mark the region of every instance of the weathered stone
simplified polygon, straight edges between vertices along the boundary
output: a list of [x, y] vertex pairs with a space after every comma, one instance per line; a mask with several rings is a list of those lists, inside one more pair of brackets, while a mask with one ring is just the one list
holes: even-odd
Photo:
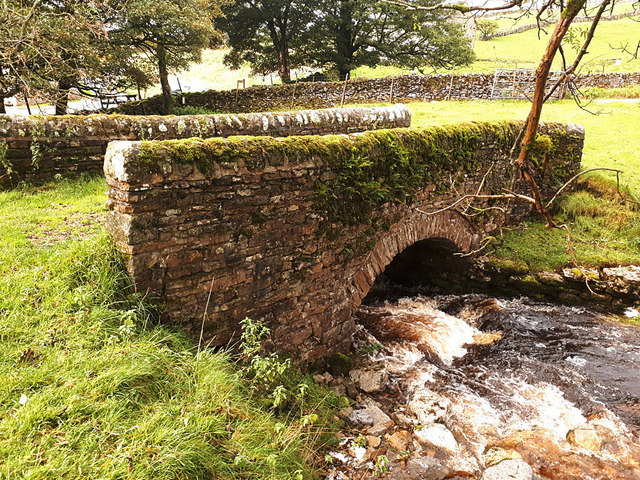
[[423, 389], [415, 392], [411, 400], [407, 405], [407, 411], [415, 416], [422, 425], [428, 425], [436, 422], [446, 417], [450, 405], [450, 401], [444, 397], [437, 394], [429, 390]]
[[482, 475], [481, 480], [532, 480], [533, 476], [533, 470], [527, 463], [519, 459], [511, 459], [509, 460], [505, 460], [497, 464], [486, 469]]
[[602, 441], [596, 430], [592, 428], [584, 428], [580, 427], [569, 431], [567, 435], [567, 441], [571, 444], [587, 450], [598, 451], [601, 447]]
[[[343, 96], [351, 103], [388, 102], [391, 92], [394, 100], [419, 100], [428, 101], [450, 99], [482, 99], [491, 97], [494, 80], [494, 75], [485, 73], [469, 73], [458, 75], [443, 74], [427, 75], [408, 75], [370, 79], [360, 78], [346, 83], [321, 81], [297, 83], [295, 85], [253, 86], [242, 90], [213, 91], [186, 93], [182, 96], [185, 105], [203, 106], [226, 111], [249, 112], [263, 112], [277, 108], [281, 109], [290, 107], [292, 98], [295, 98], [295, 105], [310, 108], [332, 107], [339, 104]], [[640, 72], [613, 72], [611, 73], [595, 73], [575, 76], [574, 80], [579, 87], [593, 86], [609, 88], [640, 84]], [[140, 102], [134, 102], [121, 105], [117, 109], [119, 113], [142, 115], [151, 112], [161, 114], [161, 96], [155, 96]], [[266, 119], [270, 129], [276, 127], [286, 129], [291, 121], [278, 115]], [[238, 125], [253, 124], [249, 115], [231, 115], [228, 123]], [[309, 115], [301, 114], [297, 120], [301, 125], [312, 126], [317, 124], [320, 116], [313, 118]], [[350, 115], [344, 114], [334, 118], [337, 123], [348, 121]], [[262, 121], [255, 124], [256, 129], [264, 128]], [[222, 124], [217, 128], [225, 128]]]
[[414, 431], [414, 436], [422, 445], [442, 450], [449, 454], [455, 454], [459, 445], [452, 433], [442, 424], [437, 423], [419, 428]]
[[[365, 108], [361, 107], [277, 113], [283, 122], [275, 122], [272, 113], [254, 113], [243, 115], [242, 122], [237, 115], [159, 116], [133, 116], [113, 115], [24, 117], [16, 115], [0, 115], [0, 140], [6, 142], [9, 148], [5, 159], [13, 165], [11, 175], [7, 175], [6, 168], [0, 165], [0, 180], [9, 186], [11, 178], [15, 180], [40, 181], [50, 179], [57, 173], [64, 175], [77, 174], [84, 172], [98, 172], [103, 168], [105, 150], [109, 141], [126, 140], [164, 140], [196, 137], [205, 138], [239, 135], [274, 136], [341, 134], [382, 128], [405, 127], [410, 125], [410, 112], [404, 104], [388, 107]], [[173, 172], [174, 179], [186, 178], [193, 169], [190, 165], [186, 170]], [[41, 158], [33, 159], [31, 146], [36, 141], [41, 147]], [[269, 161], [269, 165], [280, 165], [284, 163], [280, 158], [272, 157]], [[196, 170], [189, 178], [205, 178]], [[311, 117], [319, 120], [310, 124], [303, 119]], [[166, 169], [165, 175], [172, 172]]]
[[381, 443], [381, 439], [379, 437], [372, 435], [366, 435], [365, 437], [369, 446], [375, 448], [379, 447]]
[[367, 430], [368, 435], [380, 435], [395, 425], [392, 419], [378, 407], [374, 405], [369, 405], [367, 409], [373, 419], [373, 423]]
[[368, 393], [378, 392], [386, 386], [388, 379], [388, 374], [383, 370], [365, 370], [355, 369], [350, 372], [350, 377], [359, 387], [359, 388]]
[[355, 410], [350, 413], [347, 418], [350, 424], [356, 428], [370, 427], [370, 426], [374, 425], [374, 419], [370, 411], [366, 409], [358, 409], [360, 410]]
[[411, 445], [412, 437], [410, 432], [406, 430], [397, 430], [388, 438], [388, 442], [391, 447], [397, 450], [407, 450], [410, 445]]
[[440, 480], [447, 477], [451, 472], [444, 462], [433, 457], [429, 456], [424, 456], [411, 459], [407, 463], [406, 469], [409, 476], [411, 478], [423, 480]]
[[[337, 352], [347, 352], [356, 326], [352, 314], [367, 293], [370, 283], [398, 254], [415, 243], [430, 238], [446, 239], [462, 251], [470, 251], [494, 225], [484, 219], [471, 223], [451, 209], [427, 218], [415, 207], [430, 209], [450, 202], [453, 196], [475, 191], [483, 181], [487, 189], [498, 188], [511, 170], [507, 145], [516, 137], [521, 125], [507, 122], [410, 131], [400, 129], [383, 135], [373, 132], [360, 135], [285, 139], [257, 138], [196, 140], [186, 143], [143, 142], [110, 147], [105, 163], [109, 193], [109, 226], [119, 250], [128, 255], [127, 266], [138, 290], [159, 299], [165, 322], [182, 325], [187, 332], [197, 336], [205, 314], [204, 341], [214, 346], [236, 342], [240, 335], [239, 321], [248, 316], [272, 329], [269, 347], [292, 356], [299, 362], [313, 362]], [[364, 223], [354, 222], [341, 217], [340, 191], [336, 161], [351, 147], [370, 152], [371, 158], [404, 144], [406, 158], [427, 168], [439, 159], [424, 155], [436, 142], [440, 152], [458, 160], [446, 163], [437, 190], [416, 191], [416, 203], [390, 202], [382, 206], [366, 201], [359, 207], [369, 210]], [[571, 175], [578, 166], [583, 137], [566, 136], [559, 124], [547, 124], [540, 128], [554, 136], [554, 152], [546, 158], [549, 166]], [[424, 425], [442, 418], [446, 405], [418, 405], [414, 398], [415, 414]], [[373, 372], [357, 380], [364, 391], [379, 391], [386, 382], [385, 374]], [[328, 361], [334, 377], [346, 372], [352, 360], [343, 355], [335, 355]], [[168, 153], [170, 146], [180, 145], [180, 159]], [[514, 220], [528, 212], [527, 208], [512, 212]], [[358, 394], [350, 383], [343, 384], [350, 395]], [[283, 160], [273, 168], [272, 158]], [[447, 188], [454, 179], [455, 191]], [[333, 195], [320, 193], [326, 187]]]

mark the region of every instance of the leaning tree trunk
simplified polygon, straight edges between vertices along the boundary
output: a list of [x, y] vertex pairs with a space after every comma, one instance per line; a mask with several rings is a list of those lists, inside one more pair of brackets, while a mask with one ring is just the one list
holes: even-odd
[[539, 125], [542, 107], [545, 99], [545, 92], [548, 76], [555, 56], [561, 45], [562, 41], [572, 22], [587, 0], [570, 0], [560, 18], [548, 43], [546, 50], [536, 71], [535, 89], [531, 109], [526, 122], [526, 128], [522, 142], [519, 156], [517, 162], [523, 178], [526, 180], [535, 201], [536, 209], [546, 220], [549, 226], [553, 227], [554, 223], [548, 211], [544, 206], [538, 186], [534, 180], [529, 159], [530, 146], [534, 142]]
[[162, 115], [167, 115], [171, 114], [173, 101], [171, 93], [171, 90], [168, 79], [168, 70], [166, 56], [166, 48], [162, 45], [158, 45], [157, 52], [158, 67], [163, 99], [162, 110]]

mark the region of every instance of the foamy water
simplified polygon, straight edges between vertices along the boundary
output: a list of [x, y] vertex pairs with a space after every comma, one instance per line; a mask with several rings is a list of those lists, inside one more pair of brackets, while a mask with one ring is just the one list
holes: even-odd
[[[459, 297], [415, 297], [361, 307], [356, 318], [374, 339], [385, 346], [385, 350], [371, 361], [383, 363], [392, 376], [392, 383], [409, 402], [417, 393], [432, 392], [448, 402], [447, 413], [437, 421], [445, 424], [461, 443], [457, 463], [471, 471], [483, 468], [490, 450], [516, 448], [538, 473], [546, 478], [568, 479], [573, 478], [639, 478], [637, 469], [640, 456], [636, 433], [640, 423], [640, 382], [640, 334], [639, 329], [611, 323], [588, 311], [547, 305], [536, 305], [526, 301], [496, 301], [469, 294], [462, 303]], [[602, 448], [592, 450], [567, 442], [567, 435], [574, 429], [596, 430], [602, 441]]]

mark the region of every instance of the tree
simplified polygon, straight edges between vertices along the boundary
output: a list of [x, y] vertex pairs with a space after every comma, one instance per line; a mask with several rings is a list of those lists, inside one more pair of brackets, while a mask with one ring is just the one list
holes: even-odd
[[129, 85], [133, 76], [140, 77], [142, 72], [131, 58], [132, 53], [129, 49], [115, 48], [109, 41], [108, 26], [121, 6], [120, 0], [3, 0], [3, 8], [0, 14], [0, 69], [2, 76], [0, 83], [0, 95], [22, 92], [36, 92], [55, 101], [56, 114], [66, 114], [69, 91], [74, 88], [86, 95], [95, 95], [98, 88], [122, 88]]
[[317, 20], [310, 29], [305, 52], [307, 62], [324, 68], [335, 67], [343, 79], [353, 69], [363, 65], [374, 66], [381, 64], [389, 64], [418, 69], [431, 68], [436, 69], [469, 64], [475, 57], [459, 25], [451, 21], [451, 14], [444, 11], [427, 12], [407, 10], [373, 0], [329, 0], [316, 8], [313, 15]]
[[111, 44], [131, 47], [156, 66], [161, 85], [163, 100], [163, 114], [169, 114], [172, 107], [172, 96], [168, 78], [169, 72], [186, 68], [190, 63], [200, 61], [202, 50], [210, 45], [212, 41], [217, 35], [213, 23], [213, 18], [219, 15], [220, 11], [216, 2], [212, 0], [130, 0], [117, 19], [114, 27], [110, 32]]
[[267, 74], [273, 72], [277, 72], [282, 82], [287, 83], [291, 81], [291, 69], [302, 65], [302, 58], [298, 55], [305, 40], [312, 17], [309, 0], [237, 0], [221, 7], [224, 15], [215, 23], [227, 36], [227, 41], [231, 50], [225, 57], [225, 63], [233, 68], [239, 68], [245, 61], [251, 65], [253, 73]]
[[[545, 0], [541, 3], [537, 2], [528, 5], [525, 11], [537, 9], [536, 19], [540, 25], [544, 14], [552, 18], [554, 14], [560, 13], [545, 51], [535, 73], [535, 86], [531, 109], [526, 119], [519, 146], [519, 152], [516, 163], [520, 171], [521, 178], [525, 180], [532, 194], [529, 200], [534, 203], [537, 211], [546, 220], [548, 228], [558, 228], [548, 210], [550, 203], [544, 204], [538, 186], [533, 177], [533, 171], [530, 161], [530, 153], [534, 146], [540, 121], [543, 105], [563, 83], [569, 80], [586, 54], [600, 19], [613, 0], [602, 0], [595, 7], [591, 25], [586, 33], [584, 41], [573, 62], [568, 66], [562, 46], [562, 42], [579, 12], [587, 7], [587, 0], [570, 0], [566, 3], [562, 0]], [[523, 7], [525, 0], [512, 0], [506, 4], [487, 6], [469, 6], [444, 2], [428, 6], [408, 2], [404, 0], [381, 0], [387, 3], [404, 7], [410, 11], [424, 11], [451, 10], [465, 13], [497, 11]], [[547, 90], [547, 82], [553, 61], [558, 51], [562, 55], [563, 73], [552, 87]], [[522, 198], [522, 196], [509, 194], [499, 196], [505, 198]]]
[[498, 32], [499, 26], [498, 22], [496, 20], [488, 19], [479, 19], [477, 22], [477, 28], [481, 35], [480, 38], [482, 40], [489, 40], [494, 34]]

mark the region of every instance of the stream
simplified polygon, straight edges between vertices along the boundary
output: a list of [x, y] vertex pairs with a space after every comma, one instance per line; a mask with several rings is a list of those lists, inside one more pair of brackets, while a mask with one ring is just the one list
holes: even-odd
[[347, 420], [353, 429], [343, 437], [342, 452], [334, 452], [333, 469], [327, 479], [374, 478], [415, 479], [473, 478], [488, 480], [515, 479], [640, 479], [640, 328], [611, 321], [601, 314], [583, 309], [539, 303], [528, 299], [496, 299], [481, 295], [393, 295], [386, 291], [373, 296], [355, 314], [359, 327], [353, 347], [363, 354], [349, 377], [357, 391]]

